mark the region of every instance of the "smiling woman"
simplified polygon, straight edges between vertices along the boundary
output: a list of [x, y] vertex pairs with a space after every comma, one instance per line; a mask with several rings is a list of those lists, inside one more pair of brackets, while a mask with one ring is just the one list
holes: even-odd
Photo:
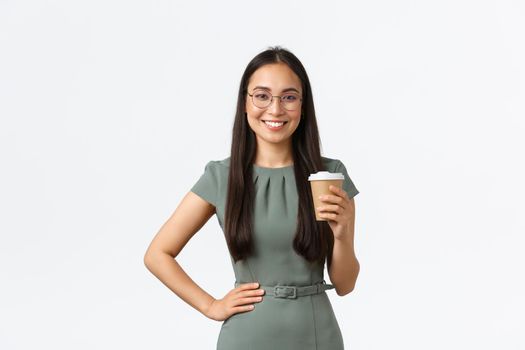
[[[248, 81], [247, 93], [250, 99], [246, 99], [245, 108], [249, 125], [256, 135], [258, 145], [265, 149], [269, 143], [274, 147], [279, 147], [284, 150], [291, 149], [291, 136], [298, 126], [301, 118], [302, 84], [300, 79], [287, 64], [280, 62], [262, 65], [253, 74]], [[260, 163], [261, 159], [256, 159], [255, 164]], [[288, 159], [292, 157], [291, 150]], [[271, 95], [275, 93], [281, 95]]]
[[[341, 161], [320, 155], [320, 142], [309, 79], [304, 68], [296, 56], [287, 50], [275, 46], [259, 54], [247, 66], [241, 80], [234, 123], [230, 156], [221, 160], [211, 160], [206, 164], [204, 172], [152, 242], [145, 257], [146, 266], [181, 298], [212, 320], [223, 321], [217, 343], [217, 350], [266, 349], [308, 350], [340, 350], [344, 348], [342, 334], [326, 291], [335, 288], [338, 295], [348, 294], [354, 287], [359, 269], [353, 246], [355, 205], [353, 197], [359, 193]], [[223, 298], [215, 299], [203, 290], [185, 274], [174, 258], [188, 241], [214, 213], [217, 217], [227, 243], [235, 278], [230, 289]], [[323, 200], [326, 205], [314, 209], [308, 176], [319, 171], [340, 172], [345, 176], [342, 188], [331, 189], [333, 193]], [[332, 284], [326, 284], [323, 274], [326, 262]], [[315, 210], [328, 221], [316, 221]]]

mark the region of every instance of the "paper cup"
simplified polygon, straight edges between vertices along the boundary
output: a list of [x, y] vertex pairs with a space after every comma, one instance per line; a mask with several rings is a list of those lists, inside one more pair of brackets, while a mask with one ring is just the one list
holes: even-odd
[[341, 173], [331, 173], [327, 171], [321, 171], [310, 175], [308, 179], [310, 182], [313, 200], [315, 216], [317, 221], [328, 221], [328, 219], [319, 217], [319, 212], [315, 209], [319, 206], [326, 205], [326, 203], [321, 201], [318, 196], [329, 194], [333, 194], [333, 192], [329, 190], [329, 186], [332, 185], [341, 188], [344, 180], [344, 175]]

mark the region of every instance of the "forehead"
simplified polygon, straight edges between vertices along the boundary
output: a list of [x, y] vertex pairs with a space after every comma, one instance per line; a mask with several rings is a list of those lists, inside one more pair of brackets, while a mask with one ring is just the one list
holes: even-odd
[[284, 63], [276, 63], [274, 64], [269, 64], [262, 66], [255, 71], [250, 78], [248, 84], [248, 89], [258, 86], [263, 86], [267, 87], [274, 92], [278, 92], [291, 87], [301, 91], [301, 81], [297, 75]]

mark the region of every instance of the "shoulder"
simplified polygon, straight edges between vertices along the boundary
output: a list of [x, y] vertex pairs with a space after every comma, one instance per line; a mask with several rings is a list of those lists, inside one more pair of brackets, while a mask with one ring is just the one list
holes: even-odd
[[339, 159], [326, 157], [323, 156], [321, 157], [324, 165], [327, 171], [334, 172], [335, 172], [341, 168], [342, 163]]
[[227, 157], [227, 158], [216, 160], [210, 160], [207, 165], [214, 169], [215, 171], [220, 172], [228, 171], [229, 169], [230, 161], [230, 157]]
[[205, 172], [215, 176], [216, 177], [222, 177], [224, 173], [225, 174], [228, 174], [229, 166], [229, 157], [227, 158], [215, 160], [210, 160], [206, 163], [205, 168]]
[[346, 167], [342, 161], [338, 159], [334, 158], [322, 157], [324, 163], [327, 171], [338, 173], [342, 173], [344, 176], [343, 188], [347, 193], [349, 198], [352, 198], [359, 193], [359, 192], [350, 176], [348, 171]]
[[228, 157], [220, 160], [216, 160], [215, 162], [217, 166], [223, 169], [229, 169], [230, 163], [230, 157]]

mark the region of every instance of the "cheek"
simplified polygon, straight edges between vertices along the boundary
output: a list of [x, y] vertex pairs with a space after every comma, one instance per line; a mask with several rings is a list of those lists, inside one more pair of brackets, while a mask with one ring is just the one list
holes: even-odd
[[293, 116], [293, 120], [295, 124], [296, 123], [298, 124], [301, 120], [301, 114], [300, 112], [296, 114]]
[[247, 101], [245, 105], [245, 111], [250, 114], [250, 113], [253, 114], [258, 112], [261, 111], [261, 110], [255, 107], [251, 101]]
[[260, 119], [264, 112], [258, 109], [254, 110], [253, 108], [247, 108], [247, 110], [246, 111], [248, 120], [250, 120], [254, 122], [256, 122]]
[[259, 121], [256, 116], [252, 112], [248, 111], [247, 110], [247, 114], [246, 118], [249, 125], [251, 129], [256, 129], [258, 126]]

